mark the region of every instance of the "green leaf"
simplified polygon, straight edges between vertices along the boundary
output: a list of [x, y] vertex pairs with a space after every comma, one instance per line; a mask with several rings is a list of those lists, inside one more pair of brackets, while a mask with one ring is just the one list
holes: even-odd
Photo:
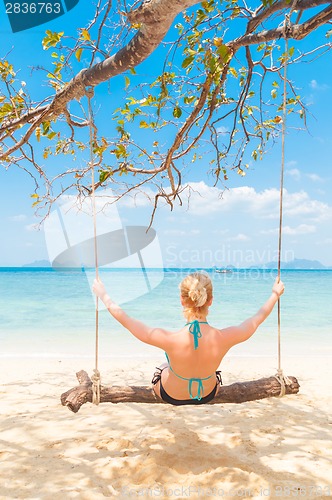
[[185, 104], [189, 104], [195, 100], [196, 100], [197, 97], [195, 96], [187, 96], [185, 97], [184, 98], [184, 102]]
[[81, 36], [79, 37], [86, 41], [90, 41], [91, 39], [89, 32], [87, 29], [82, 29], [81, 32]]
[[293, 47], [291, 47], [288, 52], [289, 52], [289, 55], [291, 58], [294, 54], [295, 48]]
[[39, 126], [38, 126], [35, 131], [35, 133], [38, 143], [40, 140], [41, 134], [41, 130]]
[[204, 10], [209, 13], [213, 11], [215, 7], [214, 5], [214, 1], [212, 0], [208, 1], [205, 1], [201, 2], [201, 4]]
[[186, 68], [190, 65], [191, 65], [194, 60], [195, 56], [193, 55], [191, 55], [187, 57], [183, 60], [182, 64], [182, 68]]
[[42, 41], [42, 45], [44, 50], [48, 50], [50, 47], [54, 47], [59, 43], [61, 39], [64, 34], [64, 32], [53, 32], [50, 30], [46, 30], [46, 36]]
[[39, 195], [35, 193], [33, 194], [31, 194], [30, 197], [36, 199], [40, 198], [39, 197]]
[[175, 25], [175, 28], [179, 30], [178, 31], [179, 35], [182, 35], [184, 28], [182, 24], [180, 23], [179, 23]]
[[276, 89], [272, 89], [271, 93], [271, 97], [274, 99], [277, 98], [277, 91]]
[[127, 89], [130, 84], [130, 80], [128, 76], [125, 76], [125, 89]]
[[101, 171], [99, 175], [99, 182], [103, 183], [110, 176], [110, 172], [108, 171]]
[[60, 72], [63, 68], [63, 64], [59, 63], [61, 62], [56, 63], [54, 62], [55, 63], [51, 63], [55, 65], [54, 73], [57, 74], [58, 79], [59, 78], [61, 78], [60, 73], [59, 75]]
[[0, 109], [0, 116], [3, 117], [13, 112], [13, 108], [12, 104], [8, 103], [5, 103]]
[[42, 122], [42, 131], [43, 135], [45, 135], [49, 132], [50, 126], [50, 122], [48, 121], [44, 122]]
[[113, 150], [113, 151], [117, 158], [126, 157], [128, 156], [127, 153], [125, 146], [122, 144], [118, 144], [117, 147], [117, 149]]
[[78, 49], [77, 49], [75, 53], [76, 60], [77, 59], [80, 63], [81, 57], [83, 50], [82, 48]]
[[176, 106], [173, 110], [173, 116], [176, 118], [180, 118], [182, 114], [182, 111], [180, 107], [178, 106]]
[[140, 128], [150, 128], [150, 126], [146, 121], [142, 120], [141, 122], [140, 120]]
[[57, 135], [57, 133], [53, 131], [51, 132], [47, 135], [47, 137], [50, 141], [51, 140]]
[[231, 67], [230, 66], [229, 71], [233, 77], [238, 78], [238, 74], [236, 70], [234, 70], [236, 69]]
[[235, 7], [233, 10], [231, 17], [232, 19], [236, 17], [241, 13], [241, 9], [239, 7]]
[[229, 48], [225, 45], [220, 45], [222, 46], [218, 47], [217, 52], [220, 57], [220, 58], [225, 65], [229, 60], [231, 56], [231, 53]]
[[207, 15], [202, 9], [199, 9], [197, 12], [195, 24], [196, 25], [200, 24], [200, 23], [206, 19]]
[[43, 158], [45, 159], [49, 158], [48, 157], [51, 153], [50, 149], [49, 148], [45, 148], [43, 154]]

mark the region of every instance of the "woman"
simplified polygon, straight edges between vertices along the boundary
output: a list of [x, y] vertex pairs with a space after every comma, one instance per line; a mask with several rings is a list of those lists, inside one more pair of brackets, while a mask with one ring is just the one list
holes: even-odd
[[172, 405], [197, 404], [203, 404], [212, 400], [215, 396], [221, 383], [220, 372], [215, 372], [225, 355], [231, 347], [248, 339], [252, 336], [260, 324], [268, 317], [277, 301], [284, 291], [284, 284], [277, 278], [273, 286], [271, 295], [257, 313], [237, 326], [232, 326], [220, 330], [208, 324], [207, 320], [208, 312], [213, 300], [212, 284], [210, 278], [204, 273], [196, 272], [187, 276], [180, 284], [180, 300], [187, 323], [177, 333], [158, 328], [152, 328], [129, 316], [117, 305], [110, 298], [101, 281], [94, 280], [93, 291], [100, 298], [114, 318], [140, 340], [146, 343], [160, 348], [165, 351], [168, 362], [158, 368], [152, 381], [156, 395]]

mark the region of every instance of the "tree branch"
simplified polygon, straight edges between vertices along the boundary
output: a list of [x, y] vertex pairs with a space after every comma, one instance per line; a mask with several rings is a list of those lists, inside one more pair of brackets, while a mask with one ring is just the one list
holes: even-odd
[[236, 52], [241, 47], [245, 47], [251, 45], [276, 40], [286, 36], [287, 34], [287, 38], [298, 40], [305, 38], [308, 34], [315, 30], [320, 26], [327, 23], [328, 21], [332, 19], [332, 7], [331, 5], [304, 23], [293, 25], [287, 28], [287, 32], [286, 34], [284, 26], [269, 30], [265, 30], [258, 33], [254, 33], [244, 35], [226, 44]]

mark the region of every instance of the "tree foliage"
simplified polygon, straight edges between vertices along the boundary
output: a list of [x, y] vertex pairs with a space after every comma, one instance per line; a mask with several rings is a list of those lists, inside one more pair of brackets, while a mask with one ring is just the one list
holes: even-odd
[[[36, 185], [33, 203], [47, 208], [62, 192], [76, 190], [84, 196], [90, 195], [91, 185], [87, 132], [90, 119], [87, 113], [86, 98], [90, 96], [90, 105], [97, 111], [92, 129], [92, 144], [95, 168], [100, 172], [96, 187], [111, 186], [117, 198], [140, 189], [147, 184], [154, 187], [156, 209], [160, 197], [172, 206], [186, 185], [186, 168], [195, 166], [202, 155], [214, 182], [227, 182], [229, 170], [233, 169], [244, 176], [249, 163], [261, 159], [269, 144], [278, 138], [283, 120], [283, 83], [285, 63], [290, 67], [301, 62], [305, 56], [300, 41], [315, 31], [317, 35], [310, 49], [310, 56], [314, 58], [332, 48], [329, 41], [332, 3], [321, 0], [267, 0], [253, 8], [242, 0], [217, 1], [177, 0], [145, 0], [139, 7], [115, 4], [101, 0], [97, 5], [94, 18], [73, 37], [69, 33], [47, 30], [41, 44], [51, 57], [46, 73], [51, 94], [35, 103], [30, 96], [28, 85], [19, 81], [17, 71], [6, 56], [0, 60], [0, 160], [7, 169], [18, 165], [34, 178]], [[99, 125], [104, 119], [102, 103], [91, 97], [92, 89], [121, 74], [124, 98], [106, 113], [112, 120], [107, 133], [98, 131]], [[286, 113], [305, 125], [305, 107], [293, 81], [287, 79]], [[155, 51], [161, 62], [159, 74], [154, 67], [143, 85], [139, 65]], [[61, 156], [86, 160], [55, 172], [47, 166], [51, 159]], [[77, 70], [82, 61], [86, 61], [86, 69]]]

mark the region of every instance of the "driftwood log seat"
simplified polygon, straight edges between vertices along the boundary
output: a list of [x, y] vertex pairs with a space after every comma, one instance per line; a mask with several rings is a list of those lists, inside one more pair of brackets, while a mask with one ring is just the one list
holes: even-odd
[[[221, 386], [216, 397], [208, 404], [233, 403], [239, 403], [273, 397], [279, 397], [281, 386], [278, 380], [273, 376], [252, 381], [238, 382], [229, 385]], [[151, 386], [101, 386], [100, 393], [100, 402], [123, 403], [133, 402], [140, 403], [162, 403], [167, 404], [156, 396]], [[86, 371], [82, 370], [76, 374], [79, 385], [62, 394], [61, 397], [61, 403], [75, 413], [87, 402], [92, 402], [93, 397], [92, 382]], [[297, 394], [299, 390], [299, 383], [295, 377], [288, 377], [291, 382], [286, 388], [286, 394]]]

